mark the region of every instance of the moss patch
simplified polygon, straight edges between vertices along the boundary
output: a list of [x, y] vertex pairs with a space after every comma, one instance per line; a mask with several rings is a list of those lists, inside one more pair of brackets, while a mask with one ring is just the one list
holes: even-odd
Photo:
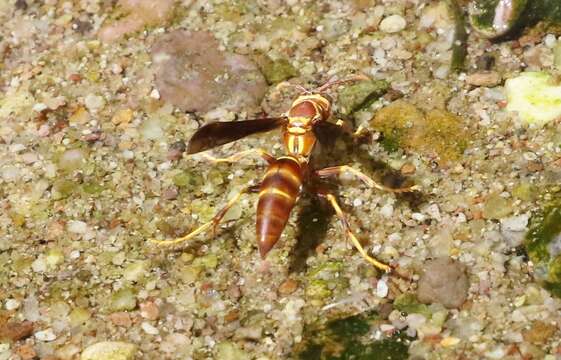
[[543, 285], [547, 289], [556, 296], [561, 297], [561, 254], [557, 252], [560, 246], [561, 240], [561, 195], [557, 197], [531, 218], [531, 225], [524, 242], [528, 254], [530, 258], [534, 263], [536, 268], [536, 277]]
[[425, 113], [415, 106], [404, 101], [397, 101], [380, 110], [371, 121], [371, 127], [383, 134], [382, 144], [387, 151], [395, 151], [400, 148], [420, 153], [427, 156], [436, 157], [443, 163], [459, 160], [468, 144], [462, 119], [444, 110], [434, 109]]

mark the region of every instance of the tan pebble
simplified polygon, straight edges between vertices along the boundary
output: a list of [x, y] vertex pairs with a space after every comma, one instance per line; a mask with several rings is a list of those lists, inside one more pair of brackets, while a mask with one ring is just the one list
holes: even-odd
[[539, 161], [530, 161], [529, 163], [528, 161], [527, 167], [528, 171], [533, 172], [538, 172], [543, 170], [544, 168], [543, 164]]
[[24, 360], [30, 360], [36, 358], [37, 354], [33, 347], [29, 344], [25, 344], [21, 346], [17, 348], [16, 348], [15, 352]]
[[118, 148], [121, 150], [128, 150], [132, 148], [133, 148], [133, 142], [129, 141], [123, 141], [118, 144]]
[[416, 169], [415, 165], [409, 162], [403, 164], [400, 170], [402, 175], [411, 175], [415, 173], [416, 171]]
[[113, 124], [117, 125], [126, 124], [127, 124], [132, 120], [133, 116], [133, 111], [130, 109], [119, 109], [113, 116], [111, 120]]
[[226, 323], [230, 323], [231, 322], [239, 319], [239, 311], [237, 310], [232, 310], [225, 315], [224, 320]]
[[69, 76], [69, 80], [75, 83], [77, 83], [81, 81], [82, 80], [82, 76], [79, 74], [74, 73]]
[[298, 282], [296, 280], [292, 279], [287, 279], [279, 286], [278, 291], [280, 295], [287, 295], [291, 294], [296, 290], [298, 286]]
[[478, 72], [471, 74], [466, 77], [466, 83], [474, 86], [493, 87], [501, 83], [501, 77], [499, 73], [492, 71], [484, 71], [482, 72]]
[[79, 107], [69, 118], [68, 120], [70, 125], [84, 124], [86, 123], [90, 120], [90, 116], [87, 110], [83, 107]]
[[12, 341], [16, 341], [27, 338], [33, 333], [34, 327], [32, 322], [28, 321], [24, 321], [22, 322], [14, 322], [8, 323], [0, 327], [0, 339], [8, 339]]
[[445, 337], [445, 338], [441, 340], [440, 345], [444, 347], [449, 347], [457, 345], [460, 341], [460, 339], [455, 337]]
[[109, 320], [114, 324], [118, 326], [126, 327], [130, 327], [132, 324], [132, 320], [129, 313], [125, 312], [115, 312], [117, 313], [113, 313], [108, 316]]
[[138, 306], [140, 306], [140, 315], [144, 318], [150, 320], [154, 320], [158, 319], [159, 315], [159, 308], [155, 303], [151, 301], [147, 301], [147, 302], [142, 303]]
[[556, 330], [556, 326], [551, 324], [538, 320], [532, 323], [530, 329], [524, 330], [522, 334], [525, 341], [535, 344], [543, 344], [547, 342], [550, 337], [554, 334]]

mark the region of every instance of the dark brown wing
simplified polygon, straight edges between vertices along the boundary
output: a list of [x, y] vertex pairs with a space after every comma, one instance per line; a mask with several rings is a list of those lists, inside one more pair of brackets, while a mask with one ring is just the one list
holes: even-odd
[[270, 131], [286, 123], [288, 118], [282, 117], [277, 118], [265, 118], [241, 121], [223, 122], [215, 122], [205, 125], [196, 131], [190, 140], [187, 149], [187, 153], [191, 154], [203, 151], [234, 141], [253, 134]]

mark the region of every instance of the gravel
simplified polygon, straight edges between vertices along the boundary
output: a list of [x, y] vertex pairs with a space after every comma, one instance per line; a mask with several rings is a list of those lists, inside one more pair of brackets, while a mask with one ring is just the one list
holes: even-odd
[[[561, 161], [557, 99], [559, 90], [553, 75], [561, 66], [561, 46], [555, 31], [531, 30], [522, 37], [492, 42], [469, 30], [466, 67], [460, 74], [449, 70], [455, 25], [446, 1], [268, 1], [250, 2], [206, 1], [47, 1], [0, 1], [0, 248], [0, 359], [38, 358], [45, 359], [286, 359], [311, 352], [310, 330], [350, 315], [379, 315], [358, 328], [365, 333], [352, 339], [403, 350], [396, 358], [512, 358], [554, 359], [560, 355], [560, 300], [535, 280], [545, 271], [520, 248], [537, 212], [558, 192]], [[249, 157], [232, 164], [212, 164], [199, 155], [185, 155], [185, 145], [197, 128], [210, 121], [227, 121], [283, 114], [300, 91], [290, 84], [313, 88], [332, 78], [343, 79], [354, 74], [366, 74], [374, 85], [384, 83], [386, 94], [378, 99], [366, 93], [352, 110], [341, 108], [349, 83], [328, 90], [334, 111], [354, 125], [362, 125], [369, 131], [356, 143], [343, 135], [314, 155], [313, 166], [351, 165], [386, 185], [415, 182], [421, 190], [412, 194], [395, 194], [368, 188], [351, 176], [332, 180], [333, 188], [353, 230], [368, 253], [396, 269], [391, 275], [378, 273], [351, 246], [336, 217], [308, 192], [300, 199], [276, 248], [262, 261], [255, 244], [255, 193], [246, 194], [218, 228], [177, 246], [157, 246], [148, 239], [180, 237], [210, 219], [237, 190], [261, 178], [266, 171], [260, 159]], [[279, 156], [284, 154], [280, 131], [270, 131], [211, 150], [213, 157], [224, 157], [255, 147]], [[324, 357], [349, 357], [339, 345], [322, 347]], [[559, 253], [561, 238], [555, 235], [548, 251]], [[538, 97], [524, 84], [539, 80]], [[411, 338], [392, 336], [397, 329]]]

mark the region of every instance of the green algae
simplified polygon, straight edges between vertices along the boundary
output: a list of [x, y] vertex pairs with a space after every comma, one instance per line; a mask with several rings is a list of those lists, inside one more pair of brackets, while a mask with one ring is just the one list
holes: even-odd
[[370, 359], [399, 360], [408, 358], [408, 340], [400, 334], [374, 341], [368, 336], [379, 317], [374, 310], [366, 313], [329, 321], [322, 325], [315, 325], [307, 327], [304, 332], [303, 341], [294, 350], [293, 358], [311, 360], [365, 360]]
[[136, 292], [131, 288], [122, 288], [111, 295], [108, 308], [111, 311], [131, 311], [135, 309], [137, 304], [136, 296]]
[[413, 293], [405, 293], [398, 296], [394, 301], [393, 306], [398, 310], [405, 313], [410, 314], [415, 313], [423, 315], [428, 318], [430, 318], [432, 314], [427, 304], [421, 304]]
[[542, 210], [532, 216], [530, 223], [530, 227], [526, 235], [524, 242], [526, 250], [536, 269], [536, 279], [548, 290], [555, 296], [561, 297], [561, 253], [557, 253], [560, 247], [559, 243], [561, 240], [561, 198], [558, 194], [551, 202], [544, 206]]
[[197, 187], [201, 186], [204, 182], [204, 178], [199, 174], [192, 171], [186, 171], [182, 170], [173, 176], [173, 182], [176, 186], [181, 187]]
[[273, 60], [267, 56], [263, 55], [258, 57], [257, 62], [259, 66], [261, 71], [269, 85], [273, 85], [292, 78], [299, 76], [299, 71], [286, 59], [282, 58]]
[[466, 136], [462, 119], [444, 110], [434, 109], [425, 113], [412, 104], [399, 100], [378, 111], [370, 123], [372, 128], [382, 133], [381, 145], [388, 151], [395, 151], [399, 149], [408, 150], [432, 157], [436, 156], [444, 163], [459, 160], [467, 147], [469, 140]]
[[386, 93], [390, 89], [390, 84], [383, 80], [369, 80], [367, 81], [361, 81], [349, 86], [345, 86], [339, 91], [338, 104], [340, 108], [340, 112], [344, 115], [348, 115], [368, 107]]

